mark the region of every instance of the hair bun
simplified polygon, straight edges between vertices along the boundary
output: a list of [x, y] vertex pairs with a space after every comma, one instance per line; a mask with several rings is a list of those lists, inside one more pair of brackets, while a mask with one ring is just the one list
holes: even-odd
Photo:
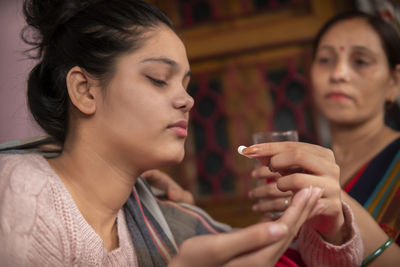
[[[28, 50], [28, 52], [39, 48], [37, 55], [28, 55], [33, 58], [40, 58], [45, 47], [51, 43], [56, 33], [60, 26], [66, 23], [78, 13], [86, 8], [93, 3], [100, 1], [98, 0], [25, 0], [23, 6], [23, 11], [27, 25], [23, 30], [21, 34], [22, 39], [28, 44], [34, 46], [32, 49]], [[33, 32], [29, 31], [34, 28]]]

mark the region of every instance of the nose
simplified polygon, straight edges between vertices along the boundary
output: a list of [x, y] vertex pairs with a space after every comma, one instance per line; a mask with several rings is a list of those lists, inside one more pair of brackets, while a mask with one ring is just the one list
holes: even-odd
[[185, 112], [187, 112], [191, 110], [194, 104], [194, 101], [193, 96], [192, 98], [184, 88], [183, 91], [178, 97], [176, 97], [173, 104], [175, 108], [180, 109]]
[[344, 60], [337, 60], [337, 61], [332, 69], [330, 80], [334, 83], [343, 82], [348, 82], [350, 77], [350, 68], [348, 63]]

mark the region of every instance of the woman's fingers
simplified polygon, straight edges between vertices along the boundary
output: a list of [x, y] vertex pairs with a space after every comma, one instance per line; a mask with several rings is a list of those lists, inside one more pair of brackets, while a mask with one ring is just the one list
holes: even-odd
[[284, 170], [294, 166], [298, 168], [299, 167], [305, 170], [305, 171], [317, 174], [326, 173], [327, 170], [332, 171], [335, 176], [339, 172], [339, 168], [335, 163], [334, 153], [329, 149], [307, 143], [295, 142], [279, 142], [277, 143], [264, 143], [251, 146], [243, 150], [243, 154], [251, 158], [255, 158], [264, 164], [268, 165], [272, 171]]
[[251, 176], [255, 179], [266, 179], [270, 178], [271, 179], [275, 179], [280, 177], [280, 174], [277, 172], [273, 172], [266, 166], [260, 166], [252, 171]]
[[292, 203], [282, 217], [276, 222], [261, 223], [232, 233], [213, 235], [208, 235], [196, 237], [186, 240], [181, 246], [178, 254], [172, 261], [170, 266], [226, 266], [230, 267], [241, 266], [273, 266], [289, 245], [299, 229], [306, 219], [320, 196], [320, 190], [307, 188], [298, 192], [294, 197]]
[[217, 242], [216, 246], [220, 249], [225, 250], [220, 254], [223, 255], [223, 261], [225, 262], [232, 258], [245, 253], [259, 249], [263, 247], [271, 245], [276, 242], [285, 237], [288, 232], [288, 228], [285, 224], [281, 223], [271, 222], [261, 223], [240, 230], [226, 235]]
[[181, 202], [193, 205], [195, 204], [194, 198], [192, 194], [188, 191], [183, 189], [180, 187], [179, 188], [173, 187], [169, 187], [167, 190], [167, 199], [171, 201], [177, 202]]
[[271, 222], [269, 223], [262, 223], [245, 228], [235, 232], [213, 235], [206, 235], [194, 237], [187, 240], [181, 245], [178, 255], [173, 260], [170, 265], [175, 267], [179, 266], [189, 266], [194, 267], [199, 266], [221, 266], [238, 256], [270, 246], [282, 239], [288, 234], [288, 229], [286, 225], [281, 223]]
[[287, 197], [271, 199], [261, 200], [252, 206], [252, 210], [256, 212], [262, 213], [271, 212], [278, 212], [286, 210], [287, 208], [290, 204], [291, 200], [291, 195]]
[[317, 176], [312, 174], [302, 173], [295, 173], [279, 178], [277, 181], [277, 187], [279, 190], [286, 191], [291, 190], [295, 192], [309, 186], [323, 188], [323, 197], [326, 198], [336, 197], [339, 196], [341, 190], [337, 180], [329, 176]]
[[300, 168], [301, 172], [312, 173], [316, 175], [329, 174], [333, 176], [339, 176], [340, 170], [339, 166], [336, 163], [334, 158], [327, 155], [324, 158], [306, 151], [301, 151], [297, 150], [290, 152], [283, 152], [274, 156], [270, 158], [270, 167], [275, 171], [281, 172], [281, 170], [286, 170], [295, 167], [298, 169], [292, 172], [300, 172], [298, 171]]
[[178, 185], [173, 179], [163, 172], [153, 169], [155, 170], [150, 170], [145, 172], [141, 174], [141, 177], [145, 179], [150, 185], [156, 188], [161, 190], [166, 191], [168, 187], [179, 187]]
[[[290, 190], [295, 193], [300, 190], [311, 185], [315, 187], [323, 188], [323, 198], [319, 202], [319, 206], [310, 214], [310, 219], [307, 223], [309, 224], [327, 239], [336, 242], [341, 240], [341, 229], [344, 222], [340, 192], [340, 186], [339, 181], [340, 173], [340, 169], [336, 162], [332, 151], [326, 148], [309, 144], [297, 142], [282, 142], [278, 143], [268, 143], [255, 145], [243, 150], [243, 154], [250, 158], [255, 158], [261, 162], [266, 161], [270, 170], [279, 172], [282, 176], [276, 180], [277, 188], [281, 191], [286, 191]], [[271, 205], [279, 205], [278, 200], [274, 203], [266, 204], [262, 207], [266, 209], [271, 209]], [[290, 214], [289, 208], [284, 214]], [[260, 188], [258, 193], [263, 193]], [[260, 203], [258, 208], [261, 208]], [[296, 168], [299, 170], [292, 170]]]
[[328, 238], [339, 231], [344, 221], [340, 194], [341, 190], [337, 180], [327, 177], [310, 175], [312, 174], [297, 173], [280, 178], [277, 182], [277, 186], [283, 190], [292, 189], [294, 192], [306, 186], [312, 185], [314, 187], [319, 187], [323, 189], [322, 196], [317, 205], [313, 210], [310, 216], [309, 224], [326, 238]]
[[243, 155], [252, 158], [266, 157], [270, 157], [283, 152], [298, 150], [317, 155], [319, 157], [324, 157], [328, 156], [334, 157], [333, 153], [330, 153], [330, 150], [317, 145], [307, 143], [299, 142], [286, 141], [284, 142], [274, 142], [257, 144], [250, 146], [246, 148], [242, 151]]
[[251, 266], [273, 266], [289, 245], [297, 233], [300, 227], [304, 223], [320, 196], [320, 189], [315, 188], [313, 189], [307, 188], [302, 190], [295, 195], [293, 203], [284, 214], [277, 222], [282, 222], [286, 224], [289, 230], [289, 234], [275, 243], [262, 249], [241, 255], [231, 260], [224, 266], [228, 267]]
[[144, 172], [141, 176], [153, 187], [160, 190], [166, 194], [168, 200], [176, 202], [182, 202], [190, 204], [195, 204], [193, 196], [190, 192], [185, 190], [178, 184], [167, 174], [158, 170], [151, 170]]
[[282, 211], [286, 209], [293, 193], [289, 191], [283, 192], [277, 188], [276, 179], [279, 179], [280, 175], [279, 173], [275, 173], [270, 171], [268, 167], [262, 166], [253, 170], [252, 175], [253, 178], [258, 179], [256, 187], [249, 191], [249, 198], [255, 200], [259, 200], [252, 207], [253, 211], [257, 212], [264, 213], [271, 211]]
[[277, 182], [271, 182], [269, 183], [259, 183], [255, 188], [250, 191], [249, 192], [249, 197], [252, 199], [265, 199], [272, 198], [270, 199], [279, 198], [284, 198], [292, 195], [292, 193], [287, 191], [285, 192], [281, 191], [277, 186]]
[[[314, 188], [310, 187], [308, 188], [304, 188], [294, 195], [290, 205], [286, 210], [282, 216], [278, 221], [284, 223], [293, 229], [297, 232], [300, 227], [308, 218], [308, 217], [314, 208], [318, 200], [321, 198], [323, 191], [321, 188]], [[293, 226], [297, 226], [294, 229]]]

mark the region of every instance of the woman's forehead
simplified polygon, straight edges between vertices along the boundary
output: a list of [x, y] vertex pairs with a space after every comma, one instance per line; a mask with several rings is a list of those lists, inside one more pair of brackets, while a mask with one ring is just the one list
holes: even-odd
[[319, 47], [329, 45], [340, 47], [363, 47], [367, 48], [371, 50], [379, 50], [383, 52], [383, 48], [382, 43], [380, 37], [373, 27], [364, 19], [358, 18], [351, 18], [353, 19], [344, 20], [339, 22], [334, 25], [323, 35], [319, 44]]
[[[188, 61], [186, 52], [186, 48], [181, 40], [174, 31], [165, 26], [159, 26], [152, 30], [145, 33], [144, 37], [144, 41], [141, 47], [131, 53], [131, 57], [136, 59], [136, 61], [141, 62], [155, 62], [168, 61], [173, 62], [179, 67], [184, 68], [188, 68]], [[159, 59], [161, 60], [154, 60]]]

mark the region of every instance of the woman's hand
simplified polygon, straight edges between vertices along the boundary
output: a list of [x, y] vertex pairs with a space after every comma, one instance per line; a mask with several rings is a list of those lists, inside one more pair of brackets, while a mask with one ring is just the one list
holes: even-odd
[[[243, 154], [250, 158], [255, 158], [264, 165], [268, 166], [271, 171], [279, 173], [280, 177], [276, 181], [276, 188], [283, 192], [296, 192], [304, 188], [311, 186], [323, 189], [323, 194], [317, 205], [313, 211], [308, 222], [316, 230], [328, 241], [334, 244], [342, 244], [346, 238], [346, 233], [343, 233], [344, 219], [341, 200], [341, 190], [339, 181], [340, 169], [336, 163], [332, 150], [323, 147], [306, 143], [296, 142], [279, 142], [275, 143], [264, 143], [251, 146], [243, 150]], [[278, 194], [272, 185], [266, 185], [263, 192], [267, 192], [266, 196], [270, 198], [274, 196], [279, 199], [282, 195]], [[260, 197], [260, 191], [256, 195]]]
[[274, 222], [261, 223], [230, 233], [198, 236], [187, 240], [181, 245], [178, 255], [173, 259], [169, 266], [171, 267], [224, 266], [228, 267], [243, 266], [274, 266], [296, 235], [302, 224], [306, 221], [321, 195], [322, 191], [317, 188], [305, 188], [296, 193], [291, 204], [280, 219]]
[[273, 172], [266, 166], [261, 166], [252, 171], [251, 175], [256, 181], [257, 186], [249, 192], [249, 197], [256, 202], [252, 207], [253, 211], [258, 212], [265, 215], [265, 218], [269, 220], [274, 219], [268, 217], [268, 212], [282, 212], [287, 209], [289, 203], [293, 194], [291, 191], [283, 192], [278, 189], [276, 180], [282, 176], [277, 172]]
[[142, 173], [141, 177], [145, 179], [151, 186], [165, 193], [167, 199], [174, 202], [182, 202], [194, 205], [194, 200], [193, 196], [189, 191], [185, 190], [178, 184], [167, 174], [158, 170], [150, 170]]

